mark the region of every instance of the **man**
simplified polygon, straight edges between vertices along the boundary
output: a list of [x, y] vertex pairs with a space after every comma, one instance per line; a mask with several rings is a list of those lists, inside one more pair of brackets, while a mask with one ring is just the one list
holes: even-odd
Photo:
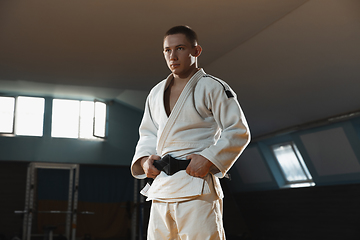
[[[202, 51], [195, 32], [187, 26], [176, 26], [167, 31], [164, 38], [163, 45], [164, 56], [171, 73], [167, 78], [156, 85], [150, 92], [147, 99], [143, 119], [139, 129], [140, 137], [131, 166], [133, 176], [140, 179], [145, 177], [154, 178], [153, 184], [145, 186], [142, 192], [152, 203], [148, 231], [148, 240], [173, 239], [201, 240], [210, 239], [225, 239], [222, 221], [222, 201], [223, 195], [219, 181], [228, 171], [250, 141], [249, 129], [235, 94], [225, 82], [205, 73], [203, 69], [198, 68], [197, 59]], [[168, 166], [162, 169], [160, 165]]]

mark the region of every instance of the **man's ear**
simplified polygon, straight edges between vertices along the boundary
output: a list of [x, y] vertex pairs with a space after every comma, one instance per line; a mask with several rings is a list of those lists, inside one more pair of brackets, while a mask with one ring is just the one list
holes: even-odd
[[193, 56], [195, 57], [199, 57], [202, 51], [202, 47], [199, 45], [198, 45], [194, 47], [194, 51], [195, 49]]

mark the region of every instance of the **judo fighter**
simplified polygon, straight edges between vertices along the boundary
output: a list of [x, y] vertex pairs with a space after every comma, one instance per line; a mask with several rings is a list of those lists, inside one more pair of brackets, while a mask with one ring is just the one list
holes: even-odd
[[206, 73], [202, 68], [198, 68], [197, 59], [202, 51], [195, 32], [187, 26], [176, 26], [166, 32], [163, 42], [163, 54], [171, 74], [152, 89], [147, 98], [143, 117], [139, 130], [140, 136], [131, 165], [132, 176], [141, 179], [148, 177], [154, 179], [151, 185], [147, 184], [141, 192], [147, 199], [152, 201], [147, 237], [151, 240], [206, 240], [225, 239], [225, 235], [222, 221], [222, 202], [223, 194], [220, 183], [218, 178], [223, 178], [250, 141], [250, 133], [245, 117], [239, 104], [235, 93], [226, 82]]

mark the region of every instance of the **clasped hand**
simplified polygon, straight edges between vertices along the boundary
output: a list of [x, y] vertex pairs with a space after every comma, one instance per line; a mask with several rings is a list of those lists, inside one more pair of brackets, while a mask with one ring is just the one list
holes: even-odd
[[[202, 178], [206, 176], [209, 172], [210, 169], [213, 164], [206, 158], [200, 155], [196, 154], [192, 154], [187, 156], [187, 160], [191, 160], [190, 163], [186, 169], [186, 173], [190, 175], [190, 176]], [[162, 159], [161, 158], [161, 157], [156, 155], [152, 155], [148, 157], [144, 157], [140, 159], [140, 163], [146, 175], [146, 177], [151, 178], [155, 178], [158, 174], [159, 176], [160, 172], [153, 164], [154, 161]]]

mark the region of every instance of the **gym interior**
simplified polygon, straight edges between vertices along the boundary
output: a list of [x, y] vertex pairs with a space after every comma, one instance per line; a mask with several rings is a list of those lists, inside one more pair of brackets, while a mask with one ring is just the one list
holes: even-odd
[[[225, 80], [233, 88], [248, 121], [252, 136], [252, 141], [230, 170], [230, 178], [221, 179], [224, 194], [224, 226], [228, 240], [308, 240], [328, 239], [354, 240], [360, 238], [360, 68], [360, 2], [351, 0], [241, 1], [184, 1], [181, 5], [164, 1], [138, 1], [126, 2], [87, 0], [72, 2], [38, 0], [40, 1], [1, 1], [0, 7], [0, 240], [145, 240], [150, 204], [139, 192], [148, 181], [133, 179], [129, 168], [138, 138], [138, 132], [148, 91], [168, 74], [161, 50], [162, 35], [167, 29], [177, 24], [186, 24], [197, 30], [203, 50], [199, 63], [206, 71]], [[69, 129], [55, 128], [64, 124], [74, 126], [75, 136]], [[78, 109], [91, 109], [90, 117]], [[86, 134], [81, 130], [83, 126], [90, 129]], [[100, 118], [94, 117], [98, 111]]]

